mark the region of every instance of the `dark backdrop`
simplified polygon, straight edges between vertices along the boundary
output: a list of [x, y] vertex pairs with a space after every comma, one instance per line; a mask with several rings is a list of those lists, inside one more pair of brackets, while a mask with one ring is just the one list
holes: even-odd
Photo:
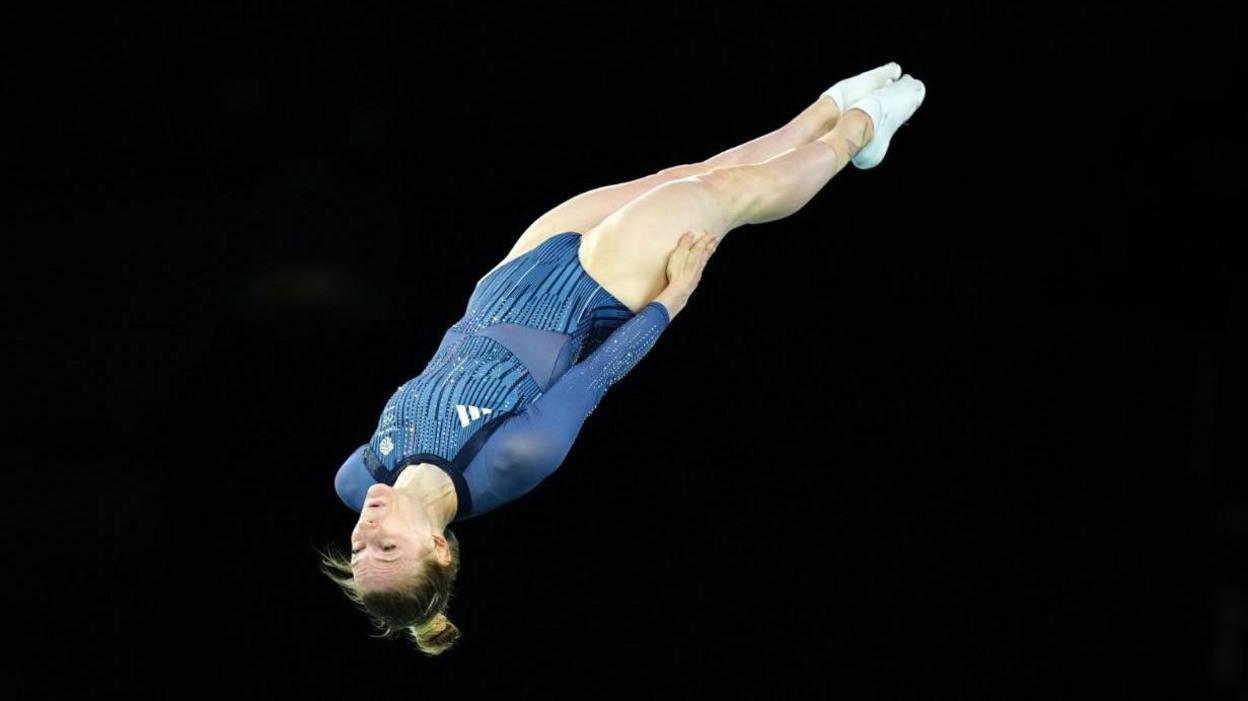
[[[0, 127], [12, 370], [8, 627], [20, 641], [7, 684], [30, 699], [55, 690], [325, 697], [616, 698], [784, 693], [796, 698], [1243, 698], [1247, 492], [1229, 408], [1241, 387], [1243, 260], [1231, 255], [1245, 146], [1233, 104], [1244, 77], [1229, 18], [1203, 8], [947, 5], [716, 3], [524, 5], [264, 2], [59, 7], [10, 23]], [[457, 527], [463, 562], [449, 614], [465, 635], [444, 657], [424, 659], [405, 641], [382, 641], [316, 567], [316, 548], [345, 544], [354, 518], [331, 486], [339, 463], [371, 434], [389, 392], [421, 369], [479, 279], [538, 215], [579, 192], [707, 157], [781, 126], [835, 81], [892, 59], [927, 83], [927, 100], [875, 171], [845, 170], [795, 216], [731, 232], [691, 300], [648, 357], [607, 395], [560, 470], [527, 497]]]

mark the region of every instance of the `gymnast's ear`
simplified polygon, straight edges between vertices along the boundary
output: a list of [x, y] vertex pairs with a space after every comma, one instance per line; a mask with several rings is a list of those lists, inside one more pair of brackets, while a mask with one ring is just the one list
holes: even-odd
[[454, 549], [446, 536], [438, 536], [438, 533], [433, 535], [440, 538], [441, 542], [432, 554], [432, 556], [442, 567], [450, 567], [454, 562]]

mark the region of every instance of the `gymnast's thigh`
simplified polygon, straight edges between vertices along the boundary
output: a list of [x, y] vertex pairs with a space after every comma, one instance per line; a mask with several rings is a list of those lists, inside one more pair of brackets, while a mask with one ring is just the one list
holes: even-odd
[[580, 253], [582, 265], [595, 280], [633, 310], [642, 308], [656, 297], [667, 285], [667, 263], [681, 236], [688, 231], [700, 235], [711, 233], [720, 239], [739, 222], [743, 205], [736, 193], [743, 191], [731, 186], [737, 175], [725, 168], [664, 183], [619, 209], [598, 225], [583, 233]]

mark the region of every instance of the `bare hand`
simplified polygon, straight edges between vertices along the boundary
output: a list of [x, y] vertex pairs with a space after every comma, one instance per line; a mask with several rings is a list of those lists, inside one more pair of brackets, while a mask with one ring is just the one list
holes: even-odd
[[699, 283], [706, 264], [718, 245], [718, 238], [709, 232], [704, 232], [699, 238], [692, 232], [686, 232], [679, 240], [669, 259], [667, 269], [668, 283], [667, 294], [689, 297]]

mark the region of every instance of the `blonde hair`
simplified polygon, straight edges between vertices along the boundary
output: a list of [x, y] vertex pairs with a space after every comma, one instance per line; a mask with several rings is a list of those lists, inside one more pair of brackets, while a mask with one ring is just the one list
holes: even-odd
[[431, 554], [425, 558], [415, 572], [394, 588], [385, 590], [361, 590], [355, 580], [349, 557], [332, 546], [325, 552], [321, 552], [321, 571], [340, 587], [344, 594], [365, 613], [380, 631], [379, 638], [393, 638], [406, 631], [419, 651], [427, 656], [439, 655], [454, 645], [463, 635], [445, 614], [452, 594], [452, 587], [460, 565], [459, 539], [448, 529], [443, 530], [453, 555], [449, 565], [444, 566]]

